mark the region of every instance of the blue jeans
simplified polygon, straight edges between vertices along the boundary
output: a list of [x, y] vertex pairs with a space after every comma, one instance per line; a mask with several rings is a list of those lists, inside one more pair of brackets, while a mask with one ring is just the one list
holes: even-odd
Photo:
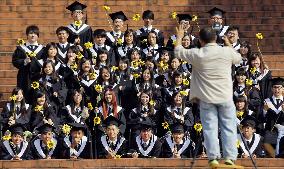
[[215, 159], [219, 159], [221, 158], [219, 142], [218, 135], [218, 130], [220, 127], [221, 133], [221, 138], [223, 158], [227, 159], [236, 160], [238, 152], [237, 147], [237, 134], [236, 109], [234, 104], [232, 100], [224, 103], [218, 104], [207, 103], [200, 100], [200, 115], [203, 128], [204, 142], [207, 154], [209, 160]]

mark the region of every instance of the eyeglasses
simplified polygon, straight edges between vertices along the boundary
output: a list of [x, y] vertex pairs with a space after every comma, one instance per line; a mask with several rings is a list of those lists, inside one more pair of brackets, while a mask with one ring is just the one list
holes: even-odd
[[211, 20], [222, 20], [224, 18], [220, 17], [215, 16], [211, 17]]

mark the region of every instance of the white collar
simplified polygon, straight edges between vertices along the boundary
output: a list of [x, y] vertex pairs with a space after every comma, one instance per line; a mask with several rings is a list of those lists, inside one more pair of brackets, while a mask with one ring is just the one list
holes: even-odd
[[147, 29], [150, 30], [154, 27], [151, 25], [147, 27], [145, 26], [143, 26], [143, 28], [146, 32]]
[[121, 36], [122, 32], [120, 31], [118, 32], [112, 31], [113, 35], [116, 35]]
[[274, 102], [275, 101], [276, 104], [276, 99], [281, 99], [279, 100], [283, 101], [283, 96], [280, 96], [280, 98], [276, 98], [273, 94], [272, 98]]

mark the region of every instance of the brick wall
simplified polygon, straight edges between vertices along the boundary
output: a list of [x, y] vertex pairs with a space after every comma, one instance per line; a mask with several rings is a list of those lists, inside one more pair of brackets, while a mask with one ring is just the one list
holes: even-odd
[[[240, 26], [241, 35], [244, 40], [249, 40], [255, 45], [255, 33], [262, 32], [266, 38], [261, 43], [261, 47], [264, 54], [281, 54], [284, 50], [284, 0], [229, 0], [212, 0], [208, 1], [192, 0], [104, 0], [81, 0], [80, 2], [87, 4], [88, 22], [94, 29], [99, 28], [109, 29], [105, 14], [102, 8], [103, 5], [109, 5], [113, 11], [123, 10], [129, 18], [135, 13], [142, 13], [143, 10], [150, 9], [154, 11], [156, 19], [154, 25], [165, 33], [166, 38], [173, 33], [176, 22], [168, 18], [171, 11], [182, 12], [187, 12], [199, 15], [199, 22], [201, 26], [207, 24], [207, 15], [206, 11], [214, 6], [217, 6], [227, 11], [227, 24], [235, 24]], [[27, 25], [36, 24], [40, 27], [41, 33], [40, 38], [40, 42], [45, 44], [48, 42], [56, 40], [55, 33], [55, 29], [59, 26], [68, 24], [71, 20], [70, 13], [64, 8], [74, 0], [0, 0], [0, 52], [10, 52], [14, 50], [17, 38], [25, 38], [24, 30]], [[136, 22], [128, 20], [129, 27], [136, 29], [142, 25], [142, 21]]]

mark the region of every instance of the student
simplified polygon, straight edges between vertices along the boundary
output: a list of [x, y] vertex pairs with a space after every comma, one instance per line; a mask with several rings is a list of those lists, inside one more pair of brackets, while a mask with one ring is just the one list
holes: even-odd
[[239, 32], [239, 28], [236, 26], [230, 26], [227, 30], [225, 34], [228, 38], [229, 42], [231, 43], [233, 48], [238, 51], [239, 50], [241, 45], [240, 46]]
[[283, 79], [278, 77], [271, 80], [272, 82], [272, 90], [273, 96], [265, 99], [263, 108], [264, 110], [265, 127], [264, 143], [264, 147], [267, 152], [269, 156], [274, 158], [278, 153], [278, 151], [275, 147], [277, 143], [278, 132], [277, 129], [278, 129], [276, 125], [278, 124], [282, 125], [284, 124], [283, 105], [284, 101], [283, 96], [283, 89], [284, 83], [283, 85], [284, 80]]
[[[192, 19], [192, 16], [189, 14], [177, 14], [178, 19], [178, 23], [181, 25], [183, 25], [183, 29], [187, 34], [190, 39], [190, 41], [191, 43], [194, 38], [195, 40], [195, 37], [191, 35], [189, 35], [190, 31], [189, 33], [189, 28], [191, 27], [190, 23]], [[174, 49], [174, 43], [176, 40], [176, 35], [171, 35], [166, 45], [166, 47], [171, 48], [169, 49]]]
[[10, 140], [6, 140], [2, 142], [1, 143], [1, 148], [0, 159], [3, 160], [28, 160], [32, 159], [32, 155], [30, 150], [30, 146], [28, 142], [24, 139], [24, 132], [26, 129], [23, 125], [19, 124], [15, 124], [11, 126], [10, 126], [9, 130], [11, 133], [11, 138]]
[[131, 143], [131, 148], [129, 151], [131, 157], [134, 158], [157, 158], [160, 156], [162, 143], [161, 142], [159, 138], [154, 134], [153, 130], [154, 124], [150, 119], [151, 118], [145, 118], [144, 120], [138, 123], [140, 126], [140, 134], [134, 139], [132, 145]]
[[58, 39], [58, 43], [56, 43], [58, 54], [58, 58], [59, 60], [62, 64], [65, 63], [66, 53], [67, 55], [67, 50], [70, 46], [74, 45], [68, 42], [69, 35], [69, 31], [67, 27], [61, 26], [56, 29], [56, 34]]
[[128, 19], [122, 11], [118, 11], [120, 12], [116, 12], [109, 14], [109, 15], [113, 22], [112, 25], [113, 30], [109, 32], [106, 33], [107, 43], [109, 46], [114, 47], [121, 46], [124, 41], [124, 33], [122, 31], [123, 26], [125, 21], [128, 20]]
[[69, 36], [68, 41], [69, 43], [73, 43], [74, 42], [76, 37], [79, 36], [80, 40], [80, 44], [82, 47], [85, 43], [94, 41], [93, 40], [92, 31], [91, 27], [82, 21], [83, 17], [83, 11], [87, 6], [78, 2], [79, 1], [75, 1], [67, 7], [65, 8], [70, 11], [71, 11], [71, 17], [72, 17], [74, 21], [75, 22], [70, 24], [66, 27], [68, 28], [70, 33]]
[[[253, 158], [258, 158], [263, 156], [263, 137], [256, 133], [255, 132], [256, 124], [256, 120], [254, 117], [250, 116], [246, 116], [241, 122], [242, 127], [241, 131], [245, 141], [247, 142], [245, 143], [243, 142], [239, 134], [238, 137], [239, 142], [240, 140], [240, 145], [238, 149], [239, 153], [239, 156], [242, 158], [249, 158], [249, 151]], [[246, 143], [249, 150], [246, 149], [245, 145]]]
[[22, 44], [20, 42], [13, 54], [12, 58], [12, 62], [15, 67], [19, 70], [17, 76], [17, 87], [19, 87], [23, 90], [25, 95], [24, 96], [28, 103], [30, 103], [29, 90], [30, 90], [31, 82], [29, 70], [30, 70], [30, 64], [32, 60], [36, 60], [41, 59], [44, 50], [44, 46], [39, 44], [38, 42], [39, 34], [39, 28], [35, 25], [31, 25], [26, 28], [26, 30], [27, 42]]
[[235, 70], [237, 71], [238, 69], [242, 67], [243, 68], [247, 71], [249, 66], [248, 63], [248, 59], [251, 54], [252, 50], [251, 52], [251, 46], [250, 42], [246, 41], [242, 41], [244, 42], [241, 42], [239, 52], [241, 54], [242, 58], [241, 62], [238, 64], [233, 65], [235, 66]]
[[47, 123], [42, 125], [36, 129], [39, 131], [39, 135], [36, 136], [31, 143], [31, 148], [33, 156], [33, 159], [55, 159], [59, 158], [60, 152], [60, 146], [55, 134], [53, 133], [55, 129], [55, 127]]
[[156, 33], [157, 39], [157, 44], [160, 46], [164, 46], [164, 38], [163, 33], [159, 30], [153, 27], [152, 22], [153, 24], [154, 19], [154, 15], [153, 11], [149, 10], [147, 10], [143, 12], [142, 17], [144, 22], [144, 26], [136, 31], [137, 38], [140, 39], [142, 38], [140, 37], [148, 37], [149, 32], [154, 31]]
[[193, 156], [195, 145], [195, 143], [187, 136], [185, 136], [185, 133], [184, 128], [182, 124], [177, 123], [172, 126], [172, 134], [170, 134], [166, 136], [162, 146], [162, 150], [161, 155], [163, 158], [192, 158]]
[[114, 159], [118, 158], [125, 157], [128, 150], [127, 147], [127, 140], [120, 134], [119, 127], [122, 123], [123, 124], [120, 120], [112, 116], [108, 116], [103, 122], [106, 127], [106, 135], [101, 136], [101, 137], [98, 143], [98, 158], [110, 159]]
[[158, 39], [157, 35], [159, 35], [154, 31], [150, 31], [148, 34], [147, 38], [148, 42], [147, 41], [147, 46], [145, 46], [142, 50], [142, 58], [144, 61], [147, 57], [151, 57], [156, 61], [160, 58], [158, 50], [161, 46], [160, 47], [158, 43]]
[[31, 106], [25, 102], [23, 91], [23, 90], [17, 87], [13, 89], [12, 93], [12, 97], [14, 96], [15, 98], [7, 103], [6, 104], [1, 113], [1, 118], [2, 131], [6, 131], [9, 127], [10, 126], [16, 124], [20, 124], [29, 129], [29, 124], [31, 113]]
[[61, 153], [62, 158], [67, 159], [90, 159], [92, 156], [92, 151], [90, 147], [90, 143], [88, 137], [88, 132], [86, 127], [84, 124], [76, 123], [69, 123], [69, 126], [71, 126], [71, 130], [70, 135], [66, 135], [63, 140], [63, 145]]

